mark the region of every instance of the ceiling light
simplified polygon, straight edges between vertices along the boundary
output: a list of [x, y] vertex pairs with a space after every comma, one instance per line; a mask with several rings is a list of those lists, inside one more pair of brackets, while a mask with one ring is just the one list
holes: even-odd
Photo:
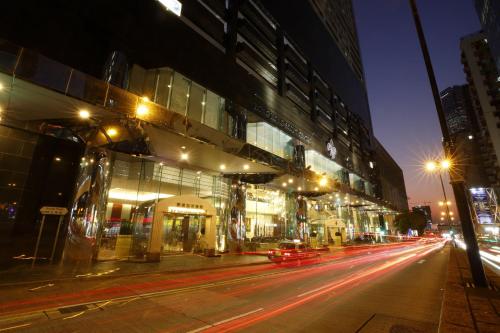
[[300, 187], [299, 186], [297, 190], [299, 191], [302, 191], [302, 188]]
[[323, 187], [327, 185], [328, 182], [326, 177], [322, 177], [319, 182], [319, 185]]
[[289, 178], [288, 181], [288, 183], [292, 184], [293, 183], [293, 179], [291, 178]]
[[220, 170], [225, 170], [226, 169], [226, 165], [224, 164], [222, 164], [219, 166]]
[[282, 184], [283, 187], [286, 187], [287, 185], [286, 181], [285, 183], [284, 181]]
[[188, 153], [181, 153], [181, 160], [187, 160], [189, 156]]
[[248, 170], [249, 169], [249, 165], [248, 164], [244, 164], [243, 167], [244, 170]]

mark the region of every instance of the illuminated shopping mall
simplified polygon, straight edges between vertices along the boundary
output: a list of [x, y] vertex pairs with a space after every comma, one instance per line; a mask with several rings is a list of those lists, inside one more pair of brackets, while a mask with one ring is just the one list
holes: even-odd
[[[345, 55], [317, 13], [311, 12], [310, 24], [318, 30], [317, 41], [310, 40], [294, 25], [289, 13], [284, 13], [270, 2], [246, 1], [230, 11], [238, 20], [220, 14], [222, 2], [215, 1], [199, 10], [190, 10], [190, 6], [200, 6], [200, 2], [187, 2], [179, 15], [165, 9], [157, 1], [146, 1], [142, 11], [119, 9], [103, 18], [95, 32], [110, 39], [81, 40], [51, 33], [58, 43], [46, 42], [47, 34], [32, 32], [33, 39], [16, 33], [11, 41], [0, 41], [0, 159], [2, 163], [0, 191], [0, 242], [7, 253], [2, 254], [4, 262], [31, 251], [39, 230], [40, 208], [44, 206], [67, 207], [69, 211], [58, 224], [58, 216], [47, 216], [40, 244], [41, 256], [48, 256], [57, 238], [56, 257], [66, 260], [97, 260], [128, 259], [140, 261], [158, 261], [164, 256], [181, 252], [211, 255], [228, 252], [265, 250], [283, 239], [301, 239], [314, 247], [337, 246], [368, 233], [380, 237], [396, 233], [392, 223], [396, 214], [408, 209], [402, 171], [373, 135], [365, 87], [358, 54]], [[142, 33], [114, 30], [121, 21], [135, 20]], [[76, 36], [81, 32], [68, 16], [68, 31]], [[314, 53], [315, 43], [322, 42], [329, 55]], [[347, 22], [344, 29], [351, 32], [352, 47], [357, 49], [357, 37]], [[92, 46], [97, 40], [110, 51], [104, 55]], [[77, 10], [69, 3], [59, 10]]]

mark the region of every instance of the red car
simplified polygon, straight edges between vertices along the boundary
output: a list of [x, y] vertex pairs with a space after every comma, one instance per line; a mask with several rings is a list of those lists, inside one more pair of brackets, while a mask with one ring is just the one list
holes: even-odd
[[268, 256], [269, 260], [279, 263], [286, 261], [296, 260], [301, 259], [307, 259], [317, 257], [321, 254], [316, 251], [302, 242], [280, 242], [277, 249], [272, 249], [268, 251]]

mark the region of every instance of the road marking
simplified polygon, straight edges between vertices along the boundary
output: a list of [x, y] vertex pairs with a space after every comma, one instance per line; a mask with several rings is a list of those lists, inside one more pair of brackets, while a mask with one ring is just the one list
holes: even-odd
[[140, 297], [137, 297], [130, 299], [126, 301], [119, 305], [122, 306], [123, 306], [133, 301], [140, 299]]
[[82, 311], [74, 315], [63, 318], [63, 320], [70, 319], [80, 316], [86, 312], [84, 311]]
[[237, 319], [244, 317], [263, 310], [263, 308], [261, 308], [251, 311], [238, 315], [216, 322], [215, 323], [210, 325], [206, 325], [197, 329], [186, 332], [188, 333], [194, 333], [202, 331], [210, 328], [215, 327], [220, 325], [231, 321]]
[[48, 287], [51, 287], [55, 285], [52, 283], [50, 283], [48, 284], [37, 287], [29, 289], [27, 290], [32, 291], [36, 291], [36, 290]]
[[14, 329], [24, 327], [31, 325], [31, 323], [26, 323], [28, 324], [24, 324], [13, 326], [6, 328], [0, 329], [0, 331], [5, 331]]
[[425, 262], [427, 260], [424, 259], [422, 259], [416, 263], [421, 264]]
[[325, 285], [325, 286], [320, 287], [301, 294], [297, 295], [297, 298], [299, 298], [306, 295], [310, 294], [323, 289], [329, 287], [329, 285]]

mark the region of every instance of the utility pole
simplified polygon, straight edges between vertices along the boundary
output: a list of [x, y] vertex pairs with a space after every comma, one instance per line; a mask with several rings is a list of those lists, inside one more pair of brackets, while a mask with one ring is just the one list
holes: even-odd
[[[466, 250], [474, 283], [478, 287], [487, 287], [488, 285], [481, 260], [477, 240], [475, 234], [472, 218], [463, 179], [456, 171], [450, 170], [450, 179], [454, 194], [461, 223], [463, 235], [466, 245]], [[443, 137], [443, 144], [446, 157], [452, 157], [455, 153], [455, 148], [449, 134], [441, 102], [436, 80], [426, 42], [415, 0], [409, 0], [417, 32], [431, 87]]]

